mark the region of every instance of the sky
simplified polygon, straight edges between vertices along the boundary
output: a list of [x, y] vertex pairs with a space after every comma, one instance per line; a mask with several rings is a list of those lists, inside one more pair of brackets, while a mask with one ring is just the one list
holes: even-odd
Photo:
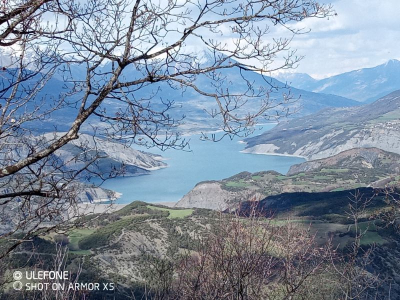
[[[296, 69], [288, 72], [306, 73], [317, 79], [323, 78], [358, 69], [377, 66], [386, 62], [391, 59], [400, 59], [400, 0], [316, 0], [321, 3], [331, 3], [337, 15], [324, 19], [310, 18], [293, 25], [297, 28], [304, 28], [312, 31], [303, 35], [295, 36], [291, 44], [292, 49], [297, 49], [297, 54], [304, 57]], [[288, 36], [288, 31], [280, 26], [271, 26], [271, 36], [275, 37]], [[229, 41], [232, 37], [228, 30], [218, 39]], [[4, 64], [7, 55], [0, 53], [0, 64]], [[189, 45], [189, 49], [192, 46], [197, 48], [199, 44]]]
[[318, 79], [362, 68], [373, 67], [384, 63], [391, 59], [400, 59], [400, 0], [336, 0], [330, 1], [338, 15], [327, 19], [308, 19], [297, 25], [311, 29], [311, 33], [295, 37], [291, 45], [293, 49], [298, 49], [296, 54], [306, 56], [293, 72], [300, 73], [306, 73]]

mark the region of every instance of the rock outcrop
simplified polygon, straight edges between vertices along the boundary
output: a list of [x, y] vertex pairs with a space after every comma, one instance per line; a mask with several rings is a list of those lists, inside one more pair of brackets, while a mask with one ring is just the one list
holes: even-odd
[[220, 182], [203, 182], [198, 184], [178, 202], [174, 207], [197, 208], [204, 208], [223, 211], [232, 207], [236, 207], [238, 202], [242, 202], [252, 200], [260, 200], [265, 196], [256, 191], [248, 190], [244, 190], [236, 192], [223, 189]]

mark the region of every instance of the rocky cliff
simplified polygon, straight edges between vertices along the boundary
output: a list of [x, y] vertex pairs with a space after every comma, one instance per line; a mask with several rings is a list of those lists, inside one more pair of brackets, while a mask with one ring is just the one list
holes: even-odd
[[236, 206], [238, 202], [254, 200], [260, 200], [265, 196], [257, 191], [248, 190], [232, 191], [224, 189], [222, 184], [218, 182], [203, 182], [198, 184], [177, 203], [174, 207], [197, 208], [204, 208], [222, 211], [232, 207]]
[[[168, 166], [161, 159], [161, 157], [148, 153], [136, 150], [130, 147], [110, 141], [85, 134], [81, 134], [79, 139], [73, 141], [59, 149], [49, 156], [45, 162], [34, 165], [30, 168], [38, 173], [49, 173], [54, 174], [54, 179], [58, 180], [59, 184], [68, 182], [76, 187], [81, 192], [77, 195], [78, 201], [87, 202], [93, 202], [114, 200], [117, 196], [115, 192], [97, 187], [86, 185], [89, 179], [95, 179], [100, 176], [104, 179], [121, 175], [128, 176], [134, 176], [147, 174], [151, 171]], [[9, 151], [3, 149], [0, 153], [0, 159], [7, 162], [16, 161], [26, 158], [33, 151], [37, 151], [48, 145], [53, 140], [60, 136], [63, 133], [48, 133], [43, 135], [35, 136], [21, 140], [11, 137], [4, 140], [4, 142], [20, 145]], [[44, 183], [27, 171], [24, 175], [27, 182], [31, 181], [30, 187]], [[15, 186], [11, 186], [14, 181], [10, 183], [5, 183], [0, 189], [0, 193], [4, 193], [7, 188], [15, 192], [19, 187], [15, 180]]]

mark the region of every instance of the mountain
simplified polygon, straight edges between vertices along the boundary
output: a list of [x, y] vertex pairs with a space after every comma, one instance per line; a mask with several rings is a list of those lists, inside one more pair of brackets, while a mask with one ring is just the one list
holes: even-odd
[[[229, 88], [231, 93], [241, 93], [239, 94], [249, 93], [249, 84], [252, 84], [252, 90], [256, 93], [261, 90], [269, 91], [268, 100], [271, 106], [285, 98], [290, 98], [292, 102], [288, 105], [283, 105], [293, 112], [297, 112], [290, 117], [297, 117], [307, 115], [328, 107], [348, 107], [360, 105], [358, 102], [344, 97], [322, 93], [316, 93], [292, 87], [280, 81], [268, 76], [265, 76], [253, 71], [240, 71], [227, 69], [221, 71], [221, 76], [227, 78], [227, 83], [226, 87]], [[215, 107], [215, 101], [191, 91], [189, 91], [184, 94], [185, 99], [182, 103], [182, 111], [185, 112], [185, 106], [190, 109], [194, 108], [195, 111], [199, 111], [196, 115], [200, 115], [199, 109], [202, 111], [205, 109], [210, 110]], [[196, 82], [198, 86], [210, 93], [214, 92], [213, 87], [206, 75], [200, 75]], [[259, 101], [255, 102], [255, 99], [249, 98], [248, 103], [240, 111], [245, 113], [254, 112], [259, 108]], [[277, 107], [272, 110], [266, 111], [266, 115], [270, 114], [274, 115], [275, 111], [279, 111], [281, 107]], [[210, 125], [210, 117], [203, 122]], [[187, 114], [190, 119], [191, 115]]]
[[259, 154], [279, 154], [301, 156], [309, 160], [328, 157], [353, 148], [376, 147], [391, 152], [400, 153], [400, 91], [396, 91], [372, 103], [358, 107], [326, 109], [315, 114], [281, 123], [272, 129], [258, 136], [246, 139], [247, 146], [243, 152]]
[[379, 98], [400, 88], [400, 61], [393, 59], [381, 65], [371, 68], [365, 68], [341, 74], [320, 80], [316, 80], [306, 74], [279, 74], [276, 78], [285, 82], [294, 87], [319, 93], [324, 93], [337, 95], [363, 102], [371, 102]]
[[[272, 78], [255, 72], [228, 68], [219, 71], [221, 78], [227, 79], [225, 88], [229, 88], [230, 93], [248, 94], [248, 104], [237, 110], [246, 115], [249, 111], [254, 113], [261, 104], [260, 99], [257, 100], [251, 96], [261, 90], [269, 92], [268, 98], [263, 100], [280, 102], [285, 98], [290, 97], [294, 100], [290, 107], [290, 111], [296, 111], [295, 117], [309, 114], [328, 107], [346, 107], [358, 105], [358, 102], [344, 97], [312, 92], [290, 87], [284, 83]], [[148, 103], [150, 109], [157, 111], [165, 110], [165, 103], [168, 99], [174, 103], [168, 112], [169, 116], [178, 120], [185, 116], [184, 124], [180, 127], [183, 131], [216, 130], [221, 122], [211, 118], [208, 112], [215, 110], [218, 106], [214, 99], [200, 94], [188, 87], [184, 92], [181, 86], [175, 86], [170, 82], [155, 82], [134, 91], [134, 97], [136, 101]], [[43, 113], [42, 117], [25, 123], [24, 127], [40, 132], [65, 131], [70, 127], [75, 118], [80, 98], [83, 94], [82, 90], [76, 88], [74, 93], [68, 94], [73, 88], [72, 82], [64, 82], [60, 71], [51, 78], [38, 94], [21, 108], [16, 110], [15, 119], [22, 119], [26, 113], [31, 113], [37, 116]], [[98, 111], [107, 111], [107, 115], [113, 115], [126, 110], [126, 106], [123, 101], [110, 98], [105, 100]], [[211, 74], [200, 74], [194, 83], [204, 91], [215, 93], [215, 86], [210, 79]], [[145, 76], [131, 65], [125, 69], [121, 76], [121, 82], [134, 80]], [[96, 117], [91, 117], [82, 127], [83, 132], [90, 133], [94, 127], [103, 128], [105, 124]], [[21, 92], [20, 97], [26, 97], [28, 93], [36, 84], [40, 76], [37, 75], [21, 84]], [[9, 70], [1, 73], [0, 84], [10, 82], [16, 70]], [[79, 79], [84, 73], [81, 65], [71, 65], [71, 73], [74, 77]], [[110, 70], [110, 65], [105, 65], [98, 72], [106, 74]], [[99, 82], [104, 82], [109, 74], [98, 78]], [[66, 101], [61, 104], [59, 100], [66, 96]], [[277, 108], [268, 112], [274, 115]], [[148, 95], [154, 95], [153, 99]]]
[[[295, 101], [289, 105], [291, 111], [296, 111], [295, 117], [312, 113], [327, 107], [347, 107], [359, 105], [357, 101], [343, 97], [324, 93], [316, 93], [292, 87], [282, 82], [271, 77], [253, 71], [235, 67], [231, 68], [229, 66], [238, 63], [233, 59], [228, 59], [222, 63], [221, 67], [227, 67], [211, 72], [198, 74], [193, 83], [203, 91], [207, 93], [212, 94], [224, 92], [228, 89], [230, 95], [240, 94], [246, 96], [240, 97], [232, 97], [234, 102], [239, 99], [237, 110], [247, 115], [249, 112], [256, 111], [260, 104], [261, 100], [253, 96], [260, 93], [268, 92], [267, 100], [273, 108], [273, 101], [278, 102], [285, 98], [291, 98]], [[210, 125], [214, 122], [204, 110], [210, 112], [218, 108], [214, 98], [202, 95], [190, 88], [186, 88], [183, 93], [182, 86], [169, 82], [155, 83], [135, 92], [135, 96], [147, 98], [149, 94], [153, 94], [158, 91], [157, 98], [163, 97], [165, 99], [173, 100], [175, 104], [175, 112], [171, 110], [172, 116], [178, 116], [185, 115], [189, 123], [195, 125], [199, 125], [206, 129], [210, 129]], [[198, 54], [201, 62], [200, 67], [207, 67], [216, 65], [215, 58], [215, 53], [204, 53], [200, 51]], [[123, 71], [122, 77], [129, 80], [142, 78], [144, 75], [134, 67], [130, 66]], [[242, 107], [240, 101], [245, 99], [249, 102]], [[278, 107], [271, 111], [266, 112], [275, 115], [275, 110], [279, 111]], [[221, 53], [217, 54], [220, 59], [227, 58]], [[225, 99], [221, 97], [222, 105], [225, 105]], [[228, 107], [232, 108], [233, 106], [231, 102]], [[179, 70], [182, 66], [177, 66]]]
[[268, 171], [255, 173], [243, 172], [229, 178], [220, 181], [202, 182], [198, 184], [176, 204], [176, 207], [195, 208], [204, 208], [220, 210], [237, 207], [238, 203], [245, 201], [258, 201], [268, 196], [277, 195], [284, 193], [299, 193], [304, 192], [311, 193], [330, 192], [354, 189], [360, 187], [382, 187], [395, 182], [399, 178], [400, 170], [400, 155], [375, 148], [361, 148], [348, 150], [328, 158], [302, 163], [291, 167], [286, 176], [274, 171]]
[[305, 73], [282, 73], [275, 76], [274, 77], [274, 78], [291, 86], [295, 88], [302, 89], [308, 91], [313, 91], [315, 85], [317, 85], [318, 81], [318, 80]]

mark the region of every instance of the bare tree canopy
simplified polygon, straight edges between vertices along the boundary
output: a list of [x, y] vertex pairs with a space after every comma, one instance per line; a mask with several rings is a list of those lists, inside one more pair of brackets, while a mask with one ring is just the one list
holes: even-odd
[[[178, 133], [184, 116], [174, 113], [176, 94], [167, 91], [179, 91], [184, 96], [196, 94], [214, 101], [215, 105], [207, 110], [211, 120], [228, 135], [236, 135], [246, 131], [259, 120], [279, 116], [287, 112], [286, 104], [292, 102], [289, 94], [277, 99], [270, 97], [270, 92], [276, 88], [267, 81], [258, 86], [251, 77], [254, 71], [264, 74], [279, 69], [290, 68], [300, 60], [289, 47], [291, 36], [307, 32], [295, 25], [301, 20], [314, 17], [323, 18], [333, 13], [331, 7], [312, 0], [237, 1], [233, 0], [175, 0], [170, 1], [130, 0], [71, 1], [57, 0], [34, 1], [4, 0], [0, 13], [0, 141], [0, 206], [3, 211], [2, 223], [11, 221], [17, 224], [8, 234], [18, 231], [35, 232], [44, 223], [58, 218], [62, 221], [64, 212], [76, 204], [80, 181], [90, 173], [102, 176], [95, 163], [105, 154], [97, 148], [98, 140], [78, 139], [82, 132], [112, 141], [149, 146], [182, 148], [187, 144]], [[81, 150], [63, 161], [54, 154], [72, 143]], [[289, 33], [288, 38], [276, 36], [277, 26]], [[115, 176], [118, 172], [109, 171], [108, 176]], [[9, 217], [17, 212], [18, 217]]]

